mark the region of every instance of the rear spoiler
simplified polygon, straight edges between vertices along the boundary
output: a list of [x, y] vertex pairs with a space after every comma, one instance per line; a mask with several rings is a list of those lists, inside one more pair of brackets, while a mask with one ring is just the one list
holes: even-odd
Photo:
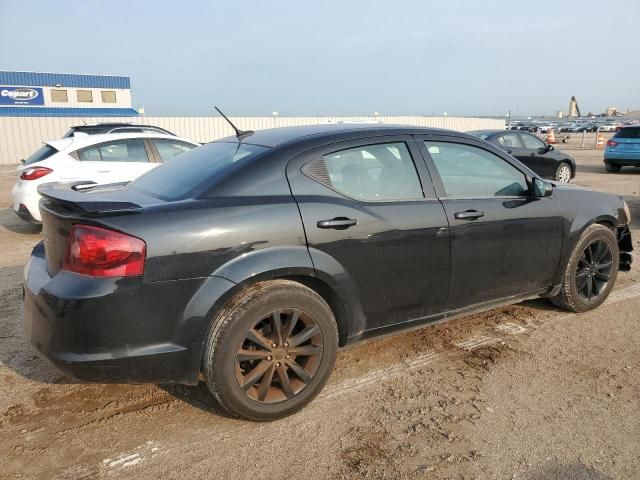
[[43, 184], [37, 188], [39, 194], [45, 199], [82, 213], [94, 213], [130, 211], [141, 209], [140, 205], [131, 202], [118, 200], [118, 192], [130, 182], [124, 182], [105, 185], [96, 185], [95, 182], [79, 181], [81, 182], [58, 182]]

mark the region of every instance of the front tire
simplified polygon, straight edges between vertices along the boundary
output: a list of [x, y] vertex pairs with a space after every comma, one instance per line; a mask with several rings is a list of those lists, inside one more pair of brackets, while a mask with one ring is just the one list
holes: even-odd
[[567, 263], [563, 277], [561, 292], [556, 297], [552, 297], [551, 301], [558, 306], [574, 312], [583, 312], [595, 308], [604, 302], [614, 286], [619, 267], [619, 250], [616, 238], [611, 229], [599, 224], [593, 224], [584, 231], [576, 245]]
[[556, 172], [555, 179], [560, 183], [569, 183], [571, 179], [572, 175], [572, 170], [569, 164], [565, 162], [561, 162], [558, 167]]
[[605, 162], [605, 168], [607, 172], [612, 173], [616, 173], [620, 171], [621, 170], [621, 166], [617, 164], [613, 164], [608, 162]]
[[338, 344], [338, 334], [335, 318], [329, 306], [316, 292], [296, 282], [283, 280], [261, 282], [238, 293], [222, 310], [213, 323], [207, 338], [203, 360], [203, 374], [209, 390], [224, 409], [232, 415], [255, 421], [267, 421], [281, 418], [299, 411], [315, 397], [324, 386], [334, 365]]

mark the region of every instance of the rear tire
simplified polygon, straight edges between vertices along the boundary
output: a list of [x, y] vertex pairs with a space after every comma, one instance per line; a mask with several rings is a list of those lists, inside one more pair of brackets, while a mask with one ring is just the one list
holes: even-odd
[[616, 173], [620, 171], [621, 170], [621, 166], [616, 164], [608, 163], [610, 162], [605, 162], [605, 168], [607, 172], [612, 173]]
[[254, 421], [268, 421], [284, 417], [300, 410], [314, 398], [324, 386], [334, 365], [338, 344], [338, 333], [335, 318], [329, 306], [316, 292], [296, 282], [284, 280], [264, 281], [250, 286], [235, 296], [220, 312], [210, 328], [203, 357], [203, 374], [209, 390], [224, 409], [234, 416]]
[[610, 229], [600, 224], [593, 224], [584, 231], [573, 250], [565, 268], [560, 294], [550, 299], [556, 306], [575, 312], [583, 312], [595, 308], [604, 302], [614, 286], [619, 267], [619, 250], [616, 237]]

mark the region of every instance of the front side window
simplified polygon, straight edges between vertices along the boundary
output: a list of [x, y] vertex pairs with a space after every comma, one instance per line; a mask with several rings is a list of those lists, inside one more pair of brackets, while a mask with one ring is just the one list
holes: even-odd
[[526, 147], [524, 148], [537, 150], [545, 148], [545, 144], [541, 141], [535, 137], [531, 135], [521, 135], [523, 141], [525, 146]]
[[447, 196], [468, 198], [485, 197], [524, 196], [528, 193], [528, 188], [524, 174], [499, 156], [480, 148], [471, 145], [445, 142], [424, 142], [440, 176]]
[[121, 140], [105, 143], [82, 149], [77, 152], [79, 160], [84, 161], [130, 162], [149, 162], [143, 140], [139, 139], [129, 139], [127, 140]]
[[520, 148], [520, 143], [518, 137], [518, 135], [514, 134], [504, 134], [497, 139], [498, 143], [502, 146], [512, 148]]
[[405, 143], [391, 143], [362, 146], [340, 151], [323, 156], [321, 160], [312, 161], [305, 170], [305, 173], [344, 195], [362, 201], [385, 201], [419, 199], [423, 197], [422, 189], [413, 160]]
[[196, 147], [195, 146], [187, 143], [173, 140], [159, 139], [155, 140], [152, 140], [163, 162], [167, 161], [180, 154], [188, 151]]
[[78, 102], [89, 103], [93, 102], [92, 90], [77, 90], [77, 100]]
[[50, 90], [51, 100], [53, 102], [64, 103], [68, 102], [68, 97], [67, 90], [61, 89], [52, 89]]

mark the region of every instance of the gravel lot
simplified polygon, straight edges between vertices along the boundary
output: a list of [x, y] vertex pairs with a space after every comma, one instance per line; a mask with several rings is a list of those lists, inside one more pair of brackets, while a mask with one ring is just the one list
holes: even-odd
[[[560, 311], [544, 300], [527, 302], [358, 346], [340, 353], [334, 373], [320, 397], [299, 414], [274, 423], [257, 424], [226, 418], [215, 408], [204, 387], [82, 384], [63, 376], [29, 350], [22, 333], [21, 274], [31, 248], [40, 238], [38, 231], [22, 222], [11, 212], [9, 190], [14, 180], [14, 167], [0, 167], [0, 478], [66, 479], [103, 477], [116, 478], [314, 478], [464, 479], [468, 478], [529, 479], [640, 479], [640, 332], [636, 330], [640, 300], [639, 265], [630, 273], [620, 275], [616, 289], [606, 304], [594, 311], [577, 315]], [[636, 251], [640, 237], [640, 170], [613, 175], [604, 173], [602, 151], [574, 150], [579, 163], [576, 183], [626, 196], [634, 216], [633, 232]]]

